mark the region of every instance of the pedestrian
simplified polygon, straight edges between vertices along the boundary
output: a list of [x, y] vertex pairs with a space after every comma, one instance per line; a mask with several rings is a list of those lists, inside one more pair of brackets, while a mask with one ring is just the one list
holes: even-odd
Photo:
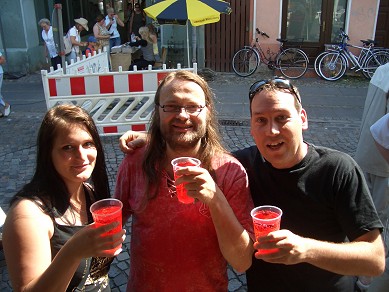
[[[359, 139], [355, 156], [355, 159], [363, 171], [366, 180], [376, 208], [380, 218], [384, 226], [383, 236], [385, 245], [387, 266], [389, 264], [389, 231], [388, 233], [389, 224], [389, 165], [381, 155], [375, 145], [374, 139], [370, 132], [370, 128], [375, 122], [388, 113], [389, 105], [389, 63], [388, 63], [377, 68], [370, 82], [365, 102], [360, 131]], [[360, 276], [357, 284], [360, 290], [366, 290], [374, 279], [368, 277]], [[389, 282], [389, 267], [387, 267], [385, 272], [380, 278], [386, 278]], [[386, 291], [387, 287], [383, 290], [374, 290], [377, 291]]]
[[[5, 257], [10, 278], [14, 291], [110, 291], [108, 271], [114, 255], [120, 253], [119, 247], [123, 241], [124, 229], [119, 233], [109, 235], [103, 234], [116, 227], [117, 223], [95, 227], [89, 208], [94, 201], [110, 197], [109, 185], [102, 145], [96, 126], [87, 112], [77, 106], [65, 104], [54, 107], [47, 112], [39, 130], [37, 142], [37, 165], [32, 179], [12, 198], [3, 231], [3, 243]], [[116, 248], [116, 252], [106, 251]]]
[[87, 46], [87, 43], [81, 41], [81, 32], [84, 30], [88, 31], [89, 30], [88, 25], [88, 21], [85, 19], [81, 17], [81, 18], [74, 19], [75, 23], [75, 25], [68, 31], [67, 35], [70, 39], [72, 45], [72, 49], [70, 53], [66, 56], [66, 61], [70, 64], [72, 59], [75, 63], [77, 61], [77, 57], [81, 57], [81, 53], [80, 46], [84, 46], [83, 47]]
[[134, 60], [132, 64], [130, 65], [129, 70], [132, 71], [134, 66], [137, 66], [138, 69], [147, 69], [149, 65], [154, 66], [155, 62], [160, 61], [160, 59], [158, 47], [157, 38], [155, 34], [151, 34], [147, 26], [144, 26], [139, 29], [139, 33], [141, 37], [136, 36], [136, 42], [130, 42], [130, 46], [140, 46], [141, 54], [140, 58]]
[[121, 44], [121, 39], [120, 34], [117, 28], [119, 24], [122, 27], [124, 27], [124, 24], [122, 20], [115, 13], [113, 8], [109, 8], [108, 10], [107, 8], [107, 15], [105, 18], [105, 24], [107, 28], [110, 35], [110, 39], [109, 41], [110, 45], [110, 49], [115, 46], [120, 46]]
[[102, 50], [103, 51], [107, 51], [108, 56], [108, 60], [109, 60], [110, 48], [109, 42], [110, 38], [110, 35], [107, 28], [105, 24], [105, 19], [103, 14], [101, 14], [96, 17], [96, 22], [93, 28], [94, 37], [97, 39], [99, 46]]
[[[266, 254], [256, 252], [252, 265], [246, 272], [248, 291], [354, 291], [355, 275], [378, 276], [384, 271], [384, 249], [380, 233], [383, 227], [380, 221], [363, 175], [359, 167], [353, 159], [345, 153], [311, 144], [303, 140], [303, 131], [308, 128], [307, 112], [302, 108], [300, 95], [296, 87], [280, 76], [270, 79], [256, 82], [250, 87], [249, 97], [251, 119], [250, 123], [251, 133], [256, 145], [235, 152], [234, 154], [247, 170], [252, 198], [255, 206], [266, 205], [274, 205], [282, 209], [281, 229], [258, 238], [254, 245], [255, 249], [278, 249], [278, 251]], [[140, 134], [126, 133], [121, 138], [120, 145], [123, 150], [130, 151], [142, 141], [134, 141], [126, 147], [126, 141], [136, 138]]]
[[389, 162], [389, 113], [387, 113], [376, 122], [370, 127], [370, 131], [374, 140], [376, 146], [380, 153], [388, 164]]
[[131, 35], [132, 33], [139, 37], [140, 37], [139, 31], [140, 27], [145, 26], [146, 24], [146, 14], [145, 14], [138, 1], [134, 6], [134, 10], [131, 16], [129, 26], [129, 34]]
[[11, 107], [9, 103], [5, 102], [5, 101], [2, 95], [2, 89], [3, 77], [4, 73], [2, 65], [5, 64], [6, 60], [2, 53], [0, 51], [0, 118], [5, 116], [5, 117], [9, 116], [9, 115], [11, 111]]
[[49, 19], [43, 18], [38, 23], [38, 25], [42, 28], [42, 32], [41, 34], [44, 41], [44, 47], [46, 60], [49, 56], [51, 61], [51, 66], [56, 70], [62, 63], [61, 58], [58, 54], [58, 50], [54, 41], [52, 27]]
[[[215, 113], [213, 94], [207, 83], [199, 75], [186, 71], [177, 71], [169, 74], [160, 84], [155, 95], [154, 110], [149, 132], [150, 140], [149, 144], [127, 155], [119, 167], [115, 192], [115, 197], [123, 201], [123, 217], [125, 221], [132, 215], [130, 272], [126, 291], [228, 291], [227, 263], [240, 272], [244, 272], [251, 264], [253, 251], [251, 238], [252, 232], [252, 221], [249, 213], [253, 206], [250, 197], [246, 173], [238, 161], [227, 152], [221, 143]], [[179, 174], [181, 177], [174, 181], [171, 159], [186, 155], [201, 160], [201, 166], [184, 167]], [[193, 204], [183, 204], [177, 200], [175, 186], [184, 183], [189, 196], [196, 199]]]
[[127, 6], [125, 16], [126, 16], [125, 20], [126, 28], [127, 40], [130, 41], [131, 41], [130, 37], [131, 33], [130, 28], [130, 22], [133, 11], [133, 5], [132, 0], [128, 0], [127, 2]]

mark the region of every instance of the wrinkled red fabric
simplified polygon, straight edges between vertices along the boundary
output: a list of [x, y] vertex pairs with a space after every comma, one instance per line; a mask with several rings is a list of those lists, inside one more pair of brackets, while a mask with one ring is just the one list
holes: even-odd
[[[132, 223], [130, 257], [130, 273], [128, 282], [127, 291], [203, 291], [228, 291], [227, 263], [220, 251], [216, 233], [208, 207], [200, 202], [192, 204], [181, 204], [169, 191], [166, 178], [158, 187], [158, 193], [156, 197], [148, 202], [145, 208], [141, 208], [145, 193], [145, 179], [141, 167], [145, 149], [138, 149], [135, 153], [127, 155], [119, 167], [115, 193], [115, 197], [123, 202], [123, 214], [124, 218], [132, 215]], [[253, 206], [249, 191], [247, 175], [243, 167], [236, 159], [229, 155], [224, 154], [213, 159], [212, 165], [215, 170], [217, 184], [226, 197], [240, 223], [252, 236], [253, 230], [250, 212]]]

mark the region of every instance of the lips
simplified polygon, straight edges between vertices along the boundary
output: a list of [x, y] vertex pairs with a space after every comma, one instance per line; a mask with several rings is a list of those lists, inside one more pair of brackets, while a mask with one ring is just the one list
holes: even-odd
[[266, 147], [272, 150], [277, 150], [281, 148], [281, 146], [285, 143], [283, 142], [278, 142], [280, 143], [275, 143], [267, 144]]
[[189, 130], [193, 129], [193, 126], [192, 125], [184, 124], [173, 124], [172, 126], [176, 131], [185, 132], [189, 131]]

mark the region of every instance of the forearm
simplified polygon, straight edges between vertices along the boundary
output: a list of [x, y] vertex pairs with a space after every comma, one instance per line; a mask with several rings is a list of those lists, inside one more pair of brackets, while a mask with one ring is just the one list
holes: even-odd
[[380, 275], [383, 271], [385, 263], [385, 257], [383, 251], [380, 247], [383, 244], [380, 236], [373, 242], [369, 242], [363, 241], [343, 243], [342, 244], [319, 241], [311, 239], [306, 239], [307, 241], [308, 248], [305, 261], [319, 268], [343, 275], [355, 275], [376, 276]]
[[19, 291], [27, 292], [31, 292], [35, 291], [39, 292], [44, 291], [49, 292], [66, 291], [67, 288], [80, 262], [79, 260], [75, 260], [73, 255], [66, 252], [66, 250], [61, 249], [50, 265], [41, 276], [35, 279], [26, 285], [22, 290], [22, 287]]
[[220, 249], [224, 257], [235, 270], [239, 272], [244, 272], [251, 266], [252, 260], [252, 255], [254, 251], [252, 245], [253, 243], [247, 231], [242, 226], [237, 219], [233, 211], [225, 197], [221, 192], [219, 188], [218, 190], [219, 194], [215, 196], [213, 202], [209, 205], [212, 218], [216, 231]]

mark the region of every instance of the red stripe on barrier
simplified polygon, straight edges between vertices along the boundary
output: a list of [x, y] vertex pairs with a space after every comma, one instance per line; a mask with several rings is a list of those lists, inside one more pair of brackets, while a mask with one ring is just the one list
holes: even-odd
[[100, 89], [100, 93], [115, 93], [114, 86], [114, 77], [112, 76], [99, 76]]
[[86, 92], [85, 87], [85, 82], [84, 77], [71, 77], [70, 80], [71, 94], [74, 95], [85, 95]]
[[158, 87], [159, 85], [164, 78], [170, 73], [167, 72], [163, 72], [165, 73], [157, 73]]
[[54, 79], [48, 79], [49, 87], [49, 95], [52, 96], [57, 96], [56, 80]]
[[129, 92], [139, 92], [144, 91], [143, 88], [143, 74], [129, 74], [128, 76]]
[[132, 127], [131, 127], [133, 131], [146, 131], [146, 125], [144, 124], [141, 124], [137, 125], [132, 125]]
[[106, 133], [117, 133], [118, 131], [118, 130], [117, 126], [106, 126], [108, 127], [103, 127], [103, 132]]

